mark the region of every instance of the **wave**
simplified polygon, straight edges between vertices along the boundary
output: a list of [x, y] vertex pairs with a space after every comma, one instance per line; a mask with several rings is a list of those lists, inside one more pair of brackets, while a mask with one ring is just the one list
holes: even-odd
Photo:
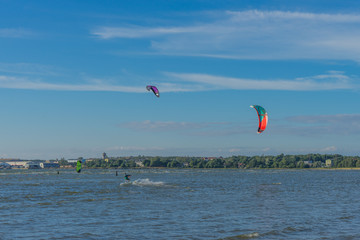
[[248, 239], [252, 239], [260, 237], [260, 234], [256, 232], [252, 232], [254, 233], [244, 234], [238, 235], [230, 237], [223, 238], [222, 240], [233, 240]]
[[165, 183], [160, 181], [156, 182], [157, 181], [152, 181], [147, 178], [145, 179], [138, 179], [133, 181], [121, 183], [120, 186], [134, 185], [137, 186], [165, 186]]

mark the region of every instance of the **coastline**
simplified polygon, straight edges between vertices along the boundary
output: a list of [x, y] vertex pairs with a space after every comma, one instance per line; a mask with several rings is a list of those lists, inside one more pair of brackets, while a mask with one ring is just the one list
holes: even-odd
[[[149, 170], [153, 169], [162, 170], [160, 169], [169, 170], [173, 169], [176, 170], [181, 170], [179, 169], [188, 170], [200, 170], [198, 169], [205, 170], [318, 170], [322, 171], [347, 170], [360, 170], [360, 166], [359, 168], [304, 168], [180, 168], [158, 167], [150, 167], [128, 168], [104, 168], [100, 167], [88, 168], [84, 167], [81, 169], [86, 170], [139, 170]], [[59, 168], [43, 168], [33, 169], [23, 168], [1, 169], [0, 167], [0, 170], [36, 170], [40, 171], [51, 170], [76, 170], [76, 168], [65, 167], [61, 167]]]

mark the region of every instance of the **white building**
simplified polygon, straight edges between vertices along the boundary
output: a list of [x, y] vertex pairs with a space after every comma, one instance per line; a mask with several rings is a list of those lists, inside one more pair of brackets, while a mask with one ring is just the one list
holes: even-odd
[[33, 162], [28, 162], [25, 164], [25, 168], [30, 169], [39, 169], [40, 167], [41, 166], [37, 163]]
[[10, 162], [5, 162], [10, 165], [11, 165], [12, 168], [25, 168], [25, 165], [29, 162], [27, 161], [8, 161]]
[[58, 168], [61, 166], [57, 163], [52, 163], [46, 162], [42, 162], [41, 164], [40, 162], [40, 167], [43, 168]]

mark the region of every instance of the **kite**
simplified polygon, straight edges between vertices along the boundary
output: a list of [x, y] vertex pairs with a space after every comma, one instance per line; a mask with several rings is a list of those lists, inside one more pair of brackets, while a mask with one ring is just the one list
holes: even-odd
[[268, 115], [266, 111], [263, 107], [256, 105], [251, 105], [250, 107], [254, 108], [257, 112], [259, 120], [259, 122], [258, 133], [262, 133], [265, 129], [267, 125], [268, 121]]
[[125, 173], [125, 176], [124, 177], [126, 181], [130, 181], [130, 177], [132, 176]]
[[149, 85], [145, 87], [147, 88], [146, 89], [149, 91], [152, 90], [154, 94], [158, 97], [159, 97], [159, 89], [158, 91], [157, 87]]
[[82, 165], [81, 160], [78, 160], [77, 163], [76, 170], [79, 174], [81, 171]]
[[80, 173], [82, 168], [82, 163], [85, 162], [85, 159], [80, 159], [77, 161], [76, 170], [79, 174]]

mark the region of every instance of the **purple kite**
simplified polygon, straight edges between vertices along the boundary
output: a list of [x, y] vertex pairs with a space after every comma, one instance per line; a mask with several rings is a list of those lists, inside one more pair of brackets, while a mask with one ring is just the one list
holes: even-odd
[[158, 91], [157, 87], [149, 85], [145, 87], [147, 88], [146, 89], [149, 91], [152, 90], [154, 94], [158, 97], [159, 97], [159, 89]]

